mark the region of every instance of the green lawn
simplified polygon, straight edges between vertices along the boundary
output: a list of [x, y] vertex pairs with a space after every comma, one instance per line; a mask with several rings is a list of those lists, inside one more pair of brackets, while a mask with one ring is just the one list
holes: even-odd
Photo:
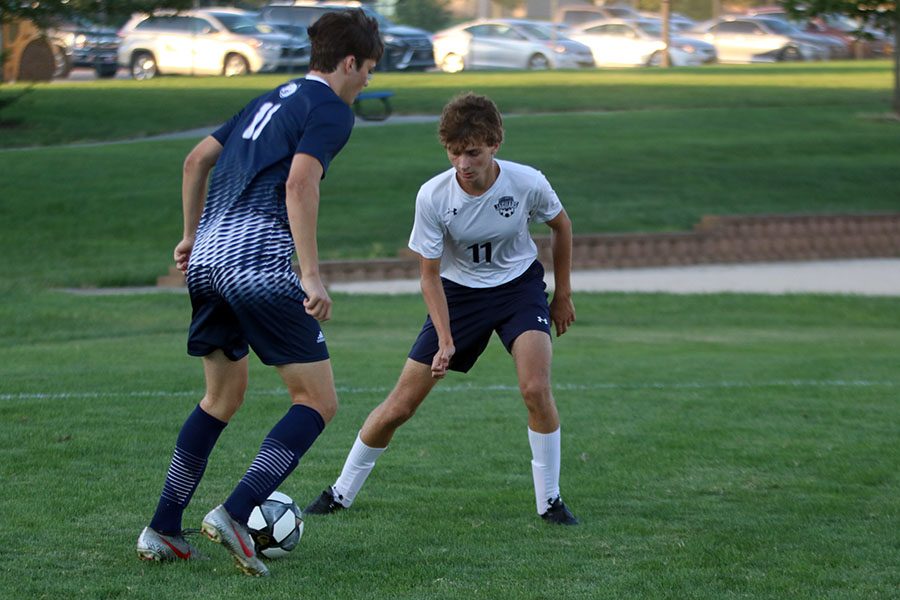
[[[438, 73], [377, 73], [370, 90], [395, 90], [394, 104], [398, 114], [438, 114], [446, 101], [459, 91], [474, 90], [491, 95], [505, 113], [644, 110], [704, 108], [843, 106], [854, 111], [885, 113], [890, 104], [892, 82], [890, 61], [805, 63], [750, 66], [713, 66], [667, 70], [651, 69], [527, 72], [464, 73], [453, 75]], [[35, 85], [30, 93], [0, 115], [7, 125], [0, 128], [0, 147], [51, 145], [67, 142], [129, 138], [218, 124], [240, 109], [248, 100], [288, 79], [285, 74], [237, 78], [210, 77], [206, 78], [168, 77], [145, 82], [130, 81], [59, 82]], [[24, 85], [0, 86], [0, 95], [18, 93]]]
[[[898, 126], [859, 118], [840, 107], [781, 108], [700, 109], [509, 117], [501, 157], [537, 166], [549, 177], [572, 218], [576, 233], [689, 230], [705, 214], [900, 212], [900, 138]], [[195, 139], [80, 148], [37, 149], [0, 153], [0, 257], [0, 288], [5, 285], [81, 286], [149, 284], [169, 268], [172, 248], [181, 236], [180, 179], [182, 161]], [[326, 259], [392, 257], [405, 245], [411, 227], [416, 190], [425, 180], [449, 166], [437, 141], [433, 122], [358, 129], [324, 181], [319, 235], [320, 255]]]
[[[180, 162], [195, 140], [0, 151], [0, 590], [9, 598], [240, 598], [441, 599], [660, 598], [863, 599], [895, 597], [900, 589], [900, 465], [897, 349], [900, 345], [900, 299], [814, 296], [576, 294], [578, 322], [555, 346], [554, 384], [563, 423], [563, 494], [583, 524], [568, 529], [547, 526], [534, 515], [525, 416], [509, 357], [495, 341], [469, 376], [451, 375], [396, 437], [352, 509], [334, 517], [308, 518], [303, 542], [291, 556], [272, 564], [273, 578], [262, 582], [241, 576], [219, 548], [200, 541], [212, 560], [194, 565], [141, 564], [134, 555], [135, 539], [152, 514], [177, 432], [204, 388], [199, 362], [184, 355], [190, 306], [186, 295], [75, 296], [56, 287], [147, 284], [168, 268], [180, 230]], [[897, 123], [877, 119], [889, 100], [889, 64], [866, 62], [762, 67], [444, 76], [378, 75], [374, 87], [395, 89], [399, 112], [433, 114], [460, 88], [491, 93], [510, 117], [501, 157], [533, 164], [549, 175], [574, 220], [576, 233], [688, 229], [702, 214], [900, 211]], [[10, 113], [21, 125], [0, 129], [0, 146], [37, 146], [71, 141], [116, 139], [217, 123], [277, 80], [268, 76], [236, 80], [184, 78], [39, 86]], [[320, 243], [324, 258], [391, 256], [406, 243], [416, 188], [447, 165], [431, 123], [359, 129], [323, 184]], [[334, 318], [325, 327], [343, 407], [283, 489], [303, 506], [333, 480], [365, 415], [390, 389], [426, 311], [420, 298], [335, 296]], [[248, 402], [223, 435], [186, 517], [191, 527], [228, 494], [287, 403], [276, 374], [252, 359]]]
[[[451, 375], [398, 434], [351, 510], [332, 517], [309, 517], [301, 544], [292, 556], [271, 564], [273, 578], [259, 582], [240, 575], [220, 547], [198, 540], [213, 559], [194, 565], [147, 565], [134, 557], [135, 538], [152, 513], [177, 430], [203, 391], [199, 362], [184, 355], [184, 332], [190, 312], [185, 296], [86, 297], [44, 291], [32, 297], [16, 295], [15, 323], [4, 313], [0, 335], [0, 442], [2, 587], [10, 598], [300, 597], [389, 599], [460, 598], [889, 598], [898, 592], [900, 497], [896, 349], [900, 343], [900, 300], [824, 297], [577, 295], [577, 325], [555, 344], [555, 392], [564, 423], [562, 493], [583, 523], [575, 529], [548, 527], [534, 515], [525, 417], [509, 358], [496, 341], [469, 376]], [[343, 408], [282, 489], [304, 505], [333, 480], [364, 416], [388, 392], [422, 319], [424, 307], [417, 297], [338, 297], [333, 321], [326, 326]], [[248, 402], [223, 435], [186, 517], [190, 527], [228, 494], [266, 432], [288, 407], [276, 376], [253, 360]]]

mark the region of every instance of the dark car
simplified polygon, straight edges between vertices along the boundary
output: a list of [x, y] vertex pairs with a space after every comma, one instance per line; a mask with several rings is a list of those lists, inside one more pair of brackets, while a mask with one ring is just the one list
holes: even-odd
[[118, 69], [117, 58], [119, 39], [116, 28], [101, 25], [82, 18], [56, 24], [46, 32], [53, 48], [55, 64], [54, 77], [66, 77], [73, 67], [85, 67], [94, 69], [98, 77], [109, 78], [114, 77]]
[[[378, 70], [403, 71], [425, 70], [435, 66], [431, 38], [428, 32], [420, 29], [394, 24], [383, 16], [367, 7], [362, 7], [368, 14], [377, 20], [385, 47], [384, 55], [378, 65]], [[348, 6], [339, 4], [294, 4], [289, 2], [271, 4], [262, 8], [259, 13], [264, 21], [276, 27], [304, 30], [328, 11], [347, 10]]]

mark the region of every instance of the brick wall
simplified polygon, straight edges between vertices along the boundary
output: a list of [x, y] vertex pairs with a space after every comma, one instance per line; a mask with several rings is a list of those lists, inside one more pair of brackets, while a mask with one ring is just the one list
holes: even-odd
[[[900, 213], [885, 214], [720, 216], [705, 216], [690, 232], [580, 235], [573, 240], [573, 264], [575, 269], [618, 268], [724, 263], [818, 260], [847, 258], [900, 257]], [[406, 253], [402, 258], [358, 261], [322, 261], [320, 268], [324, 282], [418, 278], [418, 261]], [[552, 268], [549, 236], [536, 237], [540, 259], [548, 269]], [[173, 268], [168, 275], [159, 278], [158, 286], [184, 286], [183, 276]]]

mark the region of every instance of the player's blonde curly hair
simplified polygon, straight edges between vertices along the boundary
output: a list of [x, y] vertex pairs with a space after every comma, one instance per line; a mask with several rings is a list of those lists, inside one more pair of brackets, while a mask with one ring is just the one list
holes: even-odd
[[484, 144], [490, 146], [502, 144], [504, 134], [502, 118], [497, 107], [490, 98], [467, 91], [455, 97], [447, 103], [442, 112], [438, 133], [442, 145], [449, 150], [461, 152], [468, 146]]

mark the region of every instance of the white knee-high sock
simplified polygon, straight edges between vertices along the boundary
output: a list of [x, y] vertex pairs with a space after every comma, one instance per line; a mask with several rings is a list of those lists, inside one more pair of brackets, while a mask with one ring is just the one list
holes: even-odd
[[528, 428], [528, 435], [533, 457], [532, 466], [536, 505], [538, 514], [543, 514], [549, 506], [550, 502], [560, 496], [559, 482], [561, 455], [561, 440], [560, 429], [548, 434], [537, 433]]
[[386, 448], [375, 448], [369, 447], [362, 442], [358, 434], [356, 439], [347, 457], [341, 473], [339, 477], [333, 486], [334, 497], [345, 507], [350, 507], [356, 496], [374, 467], [376, 461]]

